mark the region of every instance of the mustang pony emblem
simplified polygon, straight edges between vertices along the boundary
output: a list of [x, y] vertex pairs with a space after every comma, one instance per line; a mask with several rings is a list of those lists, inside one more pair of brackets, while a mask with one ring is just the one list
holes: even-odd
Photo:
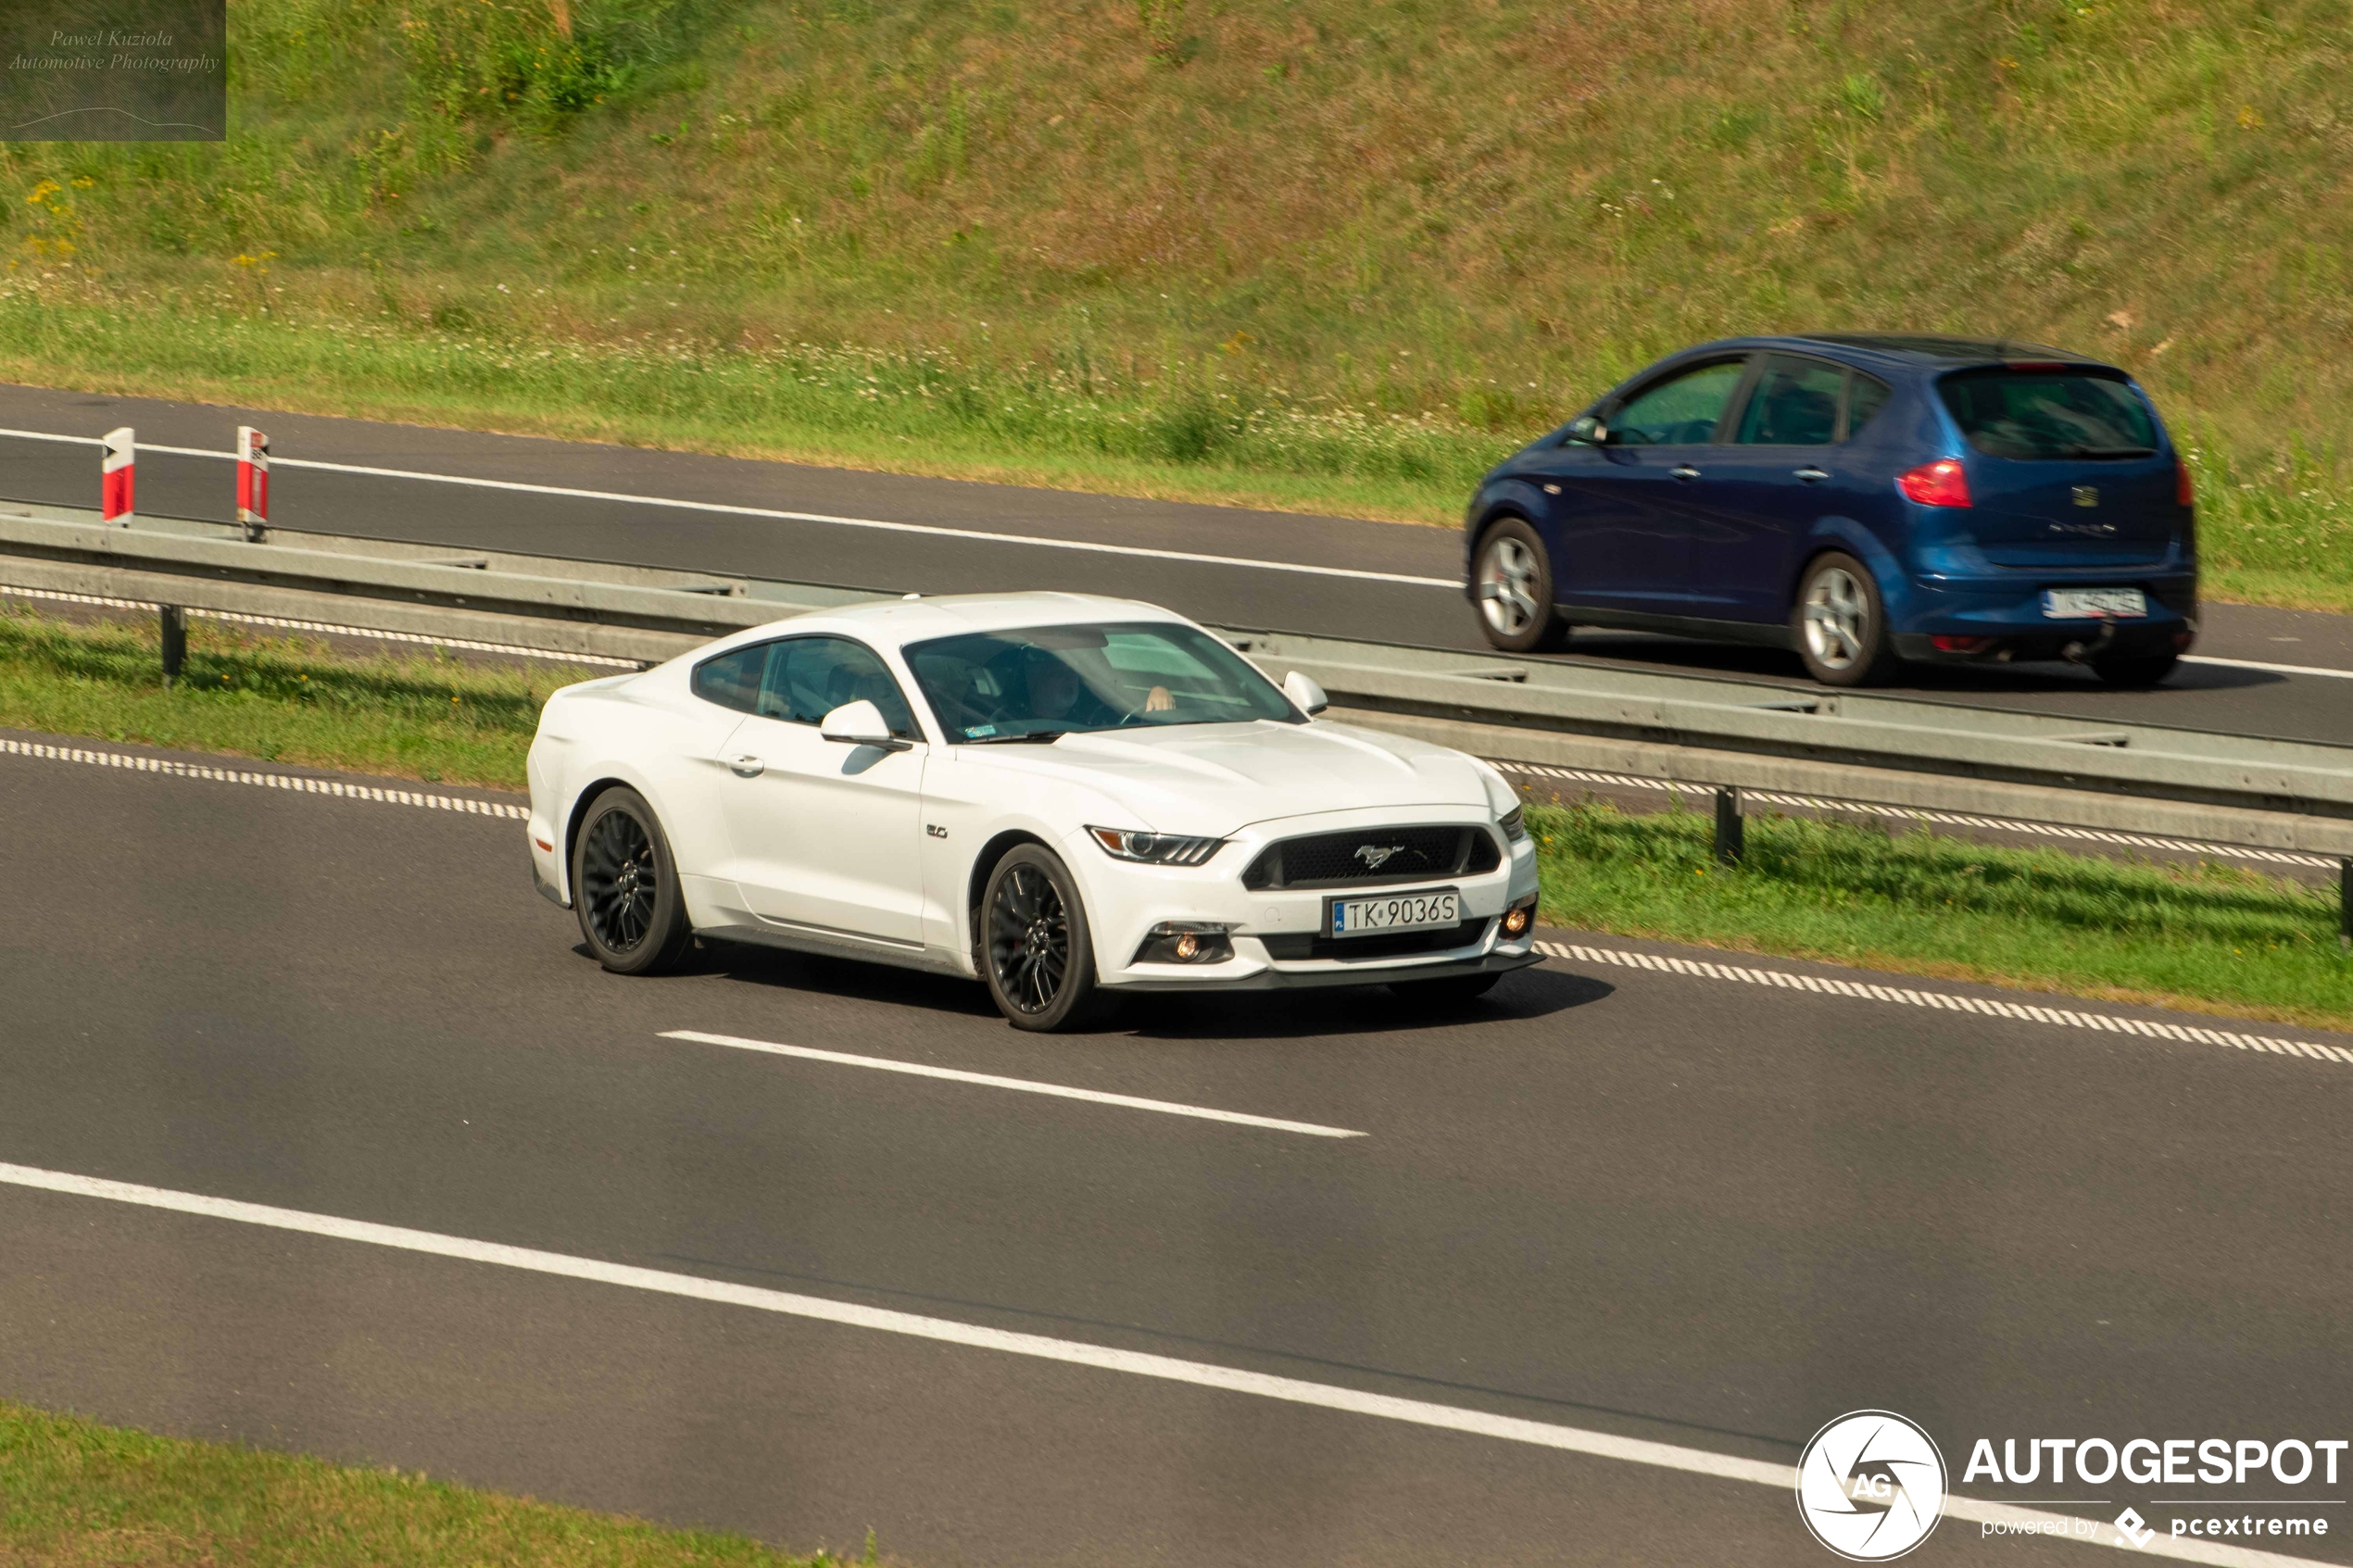
[[1395, 855], [1403, 851], [1403, 846], [1380, 847], [1369, 844], [1358, 847], [1353, 855], [1365, 862], [1368, 870], [1377, 871]]

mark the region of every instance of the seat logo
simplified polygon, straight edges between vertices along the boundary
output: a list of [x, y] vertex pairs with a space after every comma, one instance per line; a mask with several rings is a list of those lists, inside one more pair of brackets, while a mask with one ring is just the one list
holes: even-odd
[[1904, 1555], [1926, 1537], [1939, 1522], [1947, 1478], [1940, 1451], [1925, 1431], [1905, 1417], [1884, 1411], [1860, 1411], [1831, 1422], [1807, 1443], [1799, 1461], [1796, 1492], [1801, 1515], [1815, 1538], [1835, 1554], [1857, 1562], [1881, 1562]]
[[1396, 855], [1403, 851], [1404, 846], [1392, 846], [1383, 847], [1367, 844], [1358, 847], [1354, 853], [1354, 857], [1364, 861], [1368, 871], [1377, 871]]
[[2071, 487], [2071, 496], [2074, 505], [2080, 508], [2096, 508], [2099, 503], [2099, 495], [2096, 487], [2084, 485]]

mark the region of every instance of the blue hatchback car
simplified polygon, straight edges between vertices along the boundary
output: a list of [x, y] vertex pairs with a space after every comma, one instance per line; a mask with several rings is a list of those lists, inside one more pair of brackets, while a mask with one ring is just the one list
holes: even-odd
[[2161, 681], [2195, 637], [2198, 580], [2190, 477], [2146, 395], [2118, 367], [2038, 345], [1927, 336], [1828, 334], [1725, 340], [1692, 348], [1655, 364], [1485, 476], [1466, 512], [1466, 583], [1490, 643], [1511, 652], [1559, 647], [1573, 626], [1628, 628], [1793, 648], [1818, 681], [1843, 686], [1883, 681], [1905, 660], [1956, 662], [2071, 659], [2119, 686]]

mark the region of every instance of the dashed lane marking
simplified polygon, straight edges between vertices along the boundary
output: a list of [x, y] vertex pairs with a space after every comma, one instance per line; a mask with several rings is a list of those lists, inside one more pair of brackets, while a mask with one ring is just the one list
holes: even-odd
[[517, 822], [528, 821], [529, 811], [523, 806], [313, 777], [217, 767], [131, 754], [56, 746], [0, 737], [0, 755], [120, 769], [162, 776], [273, 789], [351, 800], [437, 810]]
[[[499, 643], [371, 629], [337, 623], [206, 609], [190, 609], [185, 612], [192, 617], [235, 624], [309, 633], [321, 635], [344, 635], [405, 644], [492, 653], [573, 665], [606, 667], [633, 671], [645, 668], [645, 661], [589, 654], [559, 652]], [[161, 607], [155, 602], [27, 587], [0, 583], [0, 596], [139, 611], [156, 611]]]
[[[2337, 859], [2296, 852], [1979, 815], [1843, 800], [1742, 787], [1743, 801], [1919, 822], [2007, 832], [2021, 834], [2334, 871]], [[1705, 784], [1491, 759], [1497, 769], [1534, 777], [1678, 794], [1707, 794], [1718, 786]]]
[[1369, 1135], [1353, 1130], [1003, 1076], [938, 1067], [900, 1060], [872, 1057], [696, 1031], [665, 1031], [661, 1037], [1032, 1094], [1328, 1138], [1362, 1138]]
[[1601, 963], [1686, 976], [2073, 1028], [2306, 1058], [2322, 1061], [2353, 1064], [2353, 1051], [2345, 1047], [2195, 1025], [2169, 1023], [2070, 1009], [1968, 996], [1589, 946], [1540, 940], [1533, 946], [1549, 958], [1585, 963]]
[[[1789, 1491], [1797, 1478], [1793, 1465], [1156, 1354], [1024, 1333], [616, 1262], [62, 1172], [0, 1163], [0, 1184], [578, 1280], [1343, 1412]], [[2114, 1526], [2100, 1523], [2086, 1536], [2070, 1516], [1948, 1494], [1942, 1508], [1945, 1517], [2032, 1526], [2093, 1546], [2119, 1547]], [[2150, 1539], [2149, 1556], [2253, 1568], [2306, 1562], [2254, 1549], [2159, 1535]]]

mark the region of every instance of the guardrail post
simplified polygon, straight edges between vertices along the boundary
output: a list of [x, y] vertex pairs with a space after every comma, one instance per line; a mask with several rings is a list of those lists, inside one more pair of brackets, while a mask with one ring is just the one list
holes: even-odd
[[185, 657], [185, 614], [182, 606], [163, 605], [159, 607], [161, 639], [161, 664], [166, 685], [170, 686], [176, 683], [183, 668]]
[[101, 521], [127, 527], [134, 524], [135, 435], [132, 427], [120, 427], [105, 434], [102, 465]]
[[239, 426], [237, 433], [236, 499], [238, 518], [248, 542], [262, 542], [268, 522], [269, 448], [267, 434], [249, 426]]
[[1737, 785], [1718, 788], [1715, 797], [1715, 824], [1714, 855], [1719, 864], [1732, 866], [1740, 863], [1744, 854], [1744, 822], [1742, 813], [1741, 793]]
[[2340, 950], [2353, 950], [2353, 859], [2340, 859]]

